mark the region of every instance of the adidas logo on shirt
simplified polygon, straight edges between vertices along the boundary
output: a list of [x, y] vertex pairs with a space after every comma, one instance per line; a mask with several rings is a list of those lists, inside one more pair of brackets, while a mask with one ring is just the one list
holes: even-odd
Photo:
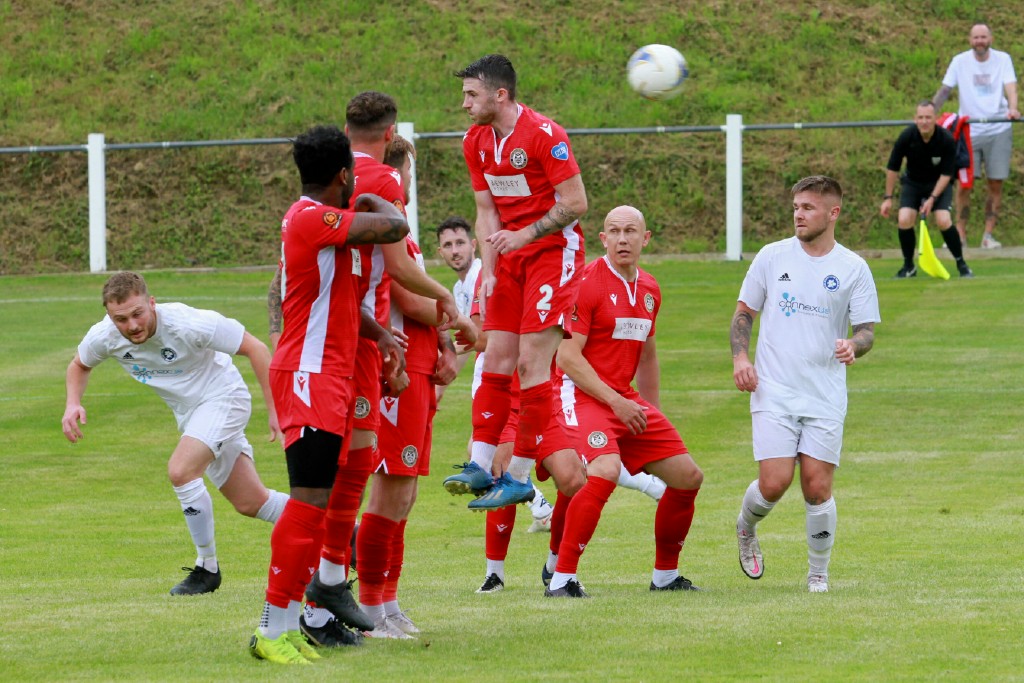
[[784, 282], [789, 282], [791, 281], [789, 276], [788, 273], [785, 273], [779, 277], [777, 281]]
[[131, 353], [130, 352], [126, 352], [122, 357], [123, 360], [135, 360]]

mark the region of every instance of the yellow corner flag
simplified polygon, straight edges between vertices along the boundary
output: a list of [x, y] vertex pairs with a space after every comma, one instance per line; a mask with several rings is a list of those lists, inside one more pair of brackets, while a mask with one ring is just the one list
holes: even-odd
[[929, 235], [927, 226], [924, 219], [921, 219], [919, 227], [918, 264], [921, 270], [931, 276], [945, 280], [950, 279], [950, 274], [936, 256]]

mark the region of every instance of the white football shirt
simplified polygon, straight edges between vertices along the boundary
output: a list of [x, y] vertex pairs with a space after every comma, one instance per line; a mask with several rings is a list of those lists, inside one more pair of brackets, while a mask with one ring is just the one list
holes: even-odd
[[871, 272], [862, 257], [837, 243], [830, 253], [819, 258], [807, 255], [796, 236], [764, 246], [754, 259], [742, 284], [739, 300], [761, 313], [755, 357], [759, 388], [751, 394], [751, 412], [766, 411], [804, 417], [817, 417], [843, 421], [847, 409], [846, 366], [835, 358], [835, 341], [848, 336], [849, 326], [870, 322], [880, 322], [878, 299]]
[[238, 391], [249, 391], [231, 358], [242, 344], [244, 328], [239, 322], [214, 311], [193, 308], [181, 303], [157, 303], [156, 308], [157, 324], [155, 334], [141, 345], [135, 345], [123, 336], [108, 316], [92, 327], [78, 347], [78, 354], [83, 364], [91, 368], [108, 358], [114, 358], [136, 380], [153, 388], [173, 411], [181, 430], [194, 407], [204, 401]]
[[480, 258], [475, 258], [472, 263], [470, 268], [467, 273], [465, 280], [457, 280], [453, 286], [452, 290], [457, 307], [460, 313], [466, 317], [470, 316], [474, 295], [477, 280], [482, 266], [482, 262]]
[[[1008, 111], [1008, 103], [1004, 91], [1005, 84], [1017, 81], [1011, 57], [1005, 52], [990, 48], [988, 60], [981, 62], [977, 61], [972, 49], [956, 55], [951, 61], [942, 82], [944, 86], [958, 89], [959, 114], [973, 118], [1005, 118]], [[975, 123], [971, 121], [970, 128], [972, 137], [996, 135], [1010, 129], [1012, 123]]]

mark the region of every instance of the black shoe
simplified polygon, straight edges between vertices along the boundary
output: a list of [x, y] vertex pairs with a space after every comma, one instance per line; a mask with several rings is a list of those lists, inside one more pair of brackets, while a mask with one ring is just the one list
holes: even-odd
[[670, 583], [662, 587], [657, 586], [652, 582], [650, 585], [650, 591], [700, 591], [701, 589], [696, 586], [689, 580], [680, 575]]
[[970, 268], [965, 261], [962, 260], [957, 263], [957, 267], [959, 274], [960, 278], [973, 278], [974, 276], [973, 272]]
[[342, 626], [336, 619], [332, 619], [320, 627], [312, 627], [307, 624], [303, 614], [299, 621], [299, 629], [313, 645], [321, 647], [341, 647], [362, 645], [363, 637], [361, 633]]
[[564, 587], [554, 590], [547, 588], [544, 593], [545, 597], [591, 598], [584, 590], [582, 585], [576, 580], [570, 579]]
[[910, 266], [904, 265], [897, 273], [895, 277], [900, 279], [905, 278], [909, 278], [916, 277], [917, 273], [917, 268], [911, 264]]
[[541, 576], [542, 582], [545, 587], [549, 586], [550, 582], [553, 577], [553, 572], [549, 572], [545, 563], [542, 567]]
[[504, 588], [504, 581], [495, 573], [491, 573], [485, 580], [481, 587], [475, 591], [478, 593], [494, 593], [502, 591]]
[[182, 567], [183, 571], [190, 572], [186, 578], [170, 590], [170, 595], [197, 595], [214, 592], [221, 586], [222, 576], [220, 570], [214, 573], [198, 566], [192, 568]]
[[328, 610], [345, 626], [362, 631], [373, 631], [374, 623], [358, 606], [353, 596], [351, 588], [353, 581], [346, 581], [334, 586], [328, 586], [320, 582], [318, 570], [305, 590], [306, 600]]

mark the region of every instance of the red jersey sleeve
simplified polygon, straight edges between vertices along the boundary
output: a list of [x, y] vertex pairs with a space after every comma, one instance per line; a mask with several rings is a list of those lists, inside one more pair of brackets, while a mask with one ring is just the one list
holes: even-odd
[[593, 278], [585, 276], [580, 283], [579, 295], [572, 314], [572, 331], [586, 336], [590, 335], [594, 312], [598, 298], [596, 294], [599, 288]]
[[467, 168], [469, 172], [472, 188], [474, 192], [482, 191], [490, 188], [484, 176], [482, 160], [478, 151], [480, 147], [479, 135], [480, 135], [478, 127], [474, 127], [463, 137], [463, 152]]
[[[566, 132], [561, 126], [553, 121], [548, 120], [540, 132], [534, 135], [533, 141], [535, 145], [533, 152], [535, 158], [540, 159], [548, 180], [553, 187], [580, 173], [580, 169], [575, 158]], [[546, 134], [550, 130], [550, 135]]]

